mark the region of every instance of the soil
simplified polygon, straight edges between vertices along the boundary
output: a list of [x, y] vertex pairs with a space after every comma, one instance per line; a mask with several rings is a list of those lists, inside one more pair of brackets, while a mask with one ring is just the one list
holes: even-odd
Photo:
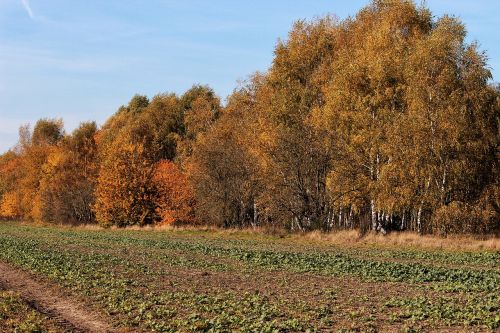
[[46, 283], [38, 281], [29, 274], [21, 270], [14, 268], [7, 264], [0, 262], [0, 286], [2, 289], [11, 290], [19, 294], [31, 307], [55, 320], [57, 324], [66, 330], [74, 332], [105, 333], [117, 332], [114, 328], [103, 319], [101, 315], [86, 308], [81, 304], [70, 299], [60, 291]]

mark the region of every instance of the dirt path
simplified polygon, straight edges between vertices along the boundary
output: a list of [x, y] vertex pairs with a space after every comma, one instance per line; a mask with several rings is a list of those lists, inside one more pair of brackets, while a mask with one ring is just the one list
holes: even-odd
[[4, 263], [0, 261], [0, 287], [17, 292], [21, 295], [24, 300], [37, 310], [54, 319], [63, 327], [74, 332], [90, 332], [103, 333], [116, 331], [97, 314], [84, 308], [84, 306], [69, 299], [59, 290], [57, 290], [47, 284], [36, 281], [29, 274]]

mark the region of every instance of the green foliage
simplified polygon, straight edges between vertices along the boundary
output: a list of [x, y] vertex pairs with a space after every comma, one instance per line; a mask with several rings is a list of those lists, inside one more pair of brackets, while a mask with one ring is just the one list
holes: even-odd
[[129, 103], [126, 108], [126, 111], [131, 113], [134, 114], [140, 113], [147, 107], [149, 103], [149, 98], [148, 100], [147, 96], [136, 94], [129, 102]]
[[31, 136], [32, 143], [35, 145], [49, 144], [49, 145], [57, 143], [62, 138], [64, 134], [63, 127], [63, 123], [61, 119], [40, 119], [36, 123]]
[[[444, 326], [465, 330], [498, 329], [500, 273], [497, 266], [500, 258], [496, 252], [461, 252], [427, 251], [413, 249], [359, 248], [343, 249], [310, 245], [298, 247], [289, 241], [272, 238], [260, 238], [235, 234], [225, 236], [209, 232], [177, 231], [162, 232], [85, 230], [31, 227], [5, 223], [0, 226], [0, 258], [12, 264], [53, 280], [72, 293], [105, 310], [118, 326], [167, 332], [179, 330], [198, 331], [229, 331], [235, 329], [246, 331], [317, 331], [328, 328], [368, 331], [397, 323], [409, 329], [416, 329], [420, 326], [424, 331], [433, 331]], [[371, 293], [360, 295], [356, 293], [340, 297], [336, 289], [318, 289], [316, 295], [322, 295], [321, 302], [308, 303], [306, 290], [300, 289], [298, 300], [285, 293], [291, 286], [287, 279], [300, 276], [309, 288], [319, 288], [306, 282], [311, 277], [344, 277], [343, 281], [355, 280], [354, 285], [361, 285], [366, 282], [373, 284], [375, 289], [401, 282], [406, 293], [418, 293], [414, 297], [399, 293], [377, 298]], [[244, 290], [203, 288], [203, 279], [217, 279], [229, 273], [252, 284], [260, 275], [276, 276], [273, 286], [279, 297]], [[202, 284], [186, 285], [182, 279], [193, 281], [193, 276], [198, 276]], [[415, 258], [426, 263], [417, 264], [401, 261], [408, 258]], [[359, 306], [369, 300], [379, 305]], [[357, 324], [348, 326], [354, 317]]]
[[399, 321], [408, 320], [416, 322], [424, 320], [430, 320], [436, 322], [441, 322], [447, 325], [453, 325], [453, 323], [462, 323], [468, 326], [483, 325], [491, 329], [496, 329], [500, 327], [500, 321], [499, 308], [500, 296], [493, 294], [487, 294], [479, 304], [472, 296], [468, 296], [463, 300], [458, 301], [454, 298], [445, 296], [433, 299], [422, 297], [412, 298], [391, 299], [384, 305], [389, 308], [400, 308], [401, 310], [394, 313], [393, 321]]
[[0, 290], [0, 331], [5, 332], [34, 333], [63, 332], [63, 329], [56, 329], [55, 325], [49, 321], [47, 317], [29, 307], [21, 298], [20, 296], [12, 292]]

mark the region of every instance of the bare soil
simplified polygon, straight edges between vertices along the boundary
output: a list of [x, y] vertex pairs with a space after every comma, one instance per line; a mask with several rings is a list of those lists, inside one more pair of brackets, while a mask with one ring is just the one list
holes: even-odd
[[36, 280], [29, 274], [4, 263], [0, 261], [0, 287], [7, 290], [11, 290], [20, 294], [23, 299], [31, 306], [40, 312], [55, 320], [57, 324], [66, 330], [74, 332], [94, 332], [98, 333], [115, 332], [117, 331], [99, 314], [87, 309], [81, 304], [69, 299], [59, 290], [48, 284]]

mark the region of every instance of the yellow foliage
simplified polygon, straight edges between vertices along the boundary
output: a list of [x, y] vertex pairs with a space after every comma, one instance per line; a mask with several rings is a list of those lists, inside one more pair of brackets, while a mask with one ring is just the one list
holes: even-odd
[[157, 193], [153, 182], [154, 164], [145, 157], [144, 147], [140, 144], [136, 145], [126, 142], [117, 141], [110, 150], [105, 152], [104, 159], [99, 170], [98, 182], [95, 193], [95, 200], [94, 209], [97, 221], [104, 226], [123, 226], [136, 224], [141, 225], [154, 223], [158, 219], [155, 200]]
[[4, 194], [1, 201], [0, 202], [0, 215], [1, 217], [10, 218], [15, 218], [20, 216], [20, 214], [16, 193], [12, 192], [9, 192]]

